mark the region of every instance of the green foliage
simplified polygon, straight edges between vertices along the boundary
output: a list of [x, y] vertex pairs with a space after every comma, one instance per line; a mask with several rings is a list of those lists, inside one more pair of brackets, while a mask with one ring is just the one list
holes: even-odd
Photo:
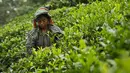
[[70, 4], [69, 0], [52, 0], [46, 4], [44, 4], [51, 7], [51, 9], [61, 8], [65, 6], [68, 6], [66, 7], [71, 6], [71, 2]]
[[19, 72], [26, 73], [24, 72], [49, 73], [63, 73], [61, 72], [70, 73], [80, 73], [78, 72], [85, 73], [129, 73], [130, 71], [129, 69], [130, 63], [129, 64], [130, 58], [130, 46], [129, 48], [130, 42], [130, 20], [129, 16], [130, 8], [129, 10], [130, 4], [130, 2], [125, 0], [108, 0], [106, 1], [97, 1], [90, 4], [84, 5], [80, 4], [75, 7], [64, 7], [61, 9], [51, 10], [50, 13], [56, 25], [58, 25], [63, 31], [64, 29], [65, 34], [62, 39], [57, 42], [58, 46], [54, 43], [51, 47], [41, 48], [37, 51], [36, 52], [34, 48], [33, 50], [33, 54], [29, 56], [26, 52], [25, 44], [26, 40], [25, 38], [28, 31], [31, 30], [32, 26], [30, 25], [32, 25], [31, 20], [32, 22], [34, 12], [32, 12], [26, 15], [18, 17], [2, 28], [0, 30], [0, 71], [3, 72], [11, 72], [15, 73]]
[[[71, 7], [71, 6], [75, 6], [79, 4], [82, 4], [83, 3], [84, 4], [92, 3], [93, 2], [96, 1], [96, 0], [50, 0], [48, 3], [44, 5], [47, 5], [51, 7], [51, 9], [63, 8], [62, 7]], [[101, 0], [99, 0], [100, 2]], [[98, 0], [97, 0], [98, 1]]]
[[14, 17], [26, 14], [35, 9], [36, 6], [39, 6], [44, 4], [47, 3], [48, 0], [0, 0], [0, 14], [1, 12], [0, 19], [0, 24], [3, 25], [7, 23], [13, 19]]

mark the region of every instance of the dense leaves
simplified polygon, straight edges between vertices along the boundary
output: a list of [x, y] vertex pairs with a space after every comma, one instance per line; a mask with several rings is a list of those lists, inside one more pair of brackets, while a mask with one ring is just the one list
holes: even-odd
[[28, 31], [31, 30], [32, 26], [31, 20], [32, 22], [34, 12], [30, 13], [26, 15], [15, 18], [14, 20], [2, 28], [0, 30], [0, 71], [5, 72], [24, 72], [35, 72], [39, 73], [46, 72], [51, 73], [55, 72], [62, 73], [60, 72], [73, 73], [80, 73], [78, 72], [85, 73], [126, 73], [130, 72], [129, 68], [130, 62], [129, 64], [130, 58], [130, 46], [129, 48], [130, 42], [130, 21], [129, 16], [130, 8], [129, 10], [130, 3], [129, 1], [123, 0], [108, 0], [106, 1], [97, 1], [90, 4], [84, 5], [85, 4], [80, 4], [75, 7], [63, 7], [63, 8], [50, 11], [50, 13], [56, 25], [58, 25], [63, 30], [65, 34], [59, 42], [58, 40], [57, 44], [54, 43], [51, 47], [41, 48], [37, 51], [36, 52], [34, 48], [33, 50], [33, 54], [29, 56], [26, 52], [25, 44], [26, 40], [25, 36]]

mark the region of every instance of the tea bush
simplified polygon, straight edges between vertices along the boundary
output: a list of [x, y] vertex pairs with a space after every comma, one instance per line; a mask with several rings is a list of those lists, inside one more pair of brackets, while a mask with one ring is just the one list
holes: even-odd
[[26, 33], [30, 30], [32, 29], [32, 24], [31, 22], [33, 18], [34, 11], [28, 14], [16, 18], [5, 26], [0, 29], [0, 62], [0, 71], [3, 72], [11, 72], [15, 73], [19, 72], [25, 73], [23, 72], [50, 73], [63, 73], [61, 72], [70, 73], [80, 73], [78, 72], [85, 73], [128, 73], [130, 72], [129, 68], [130, 62], [129, 64], [130, 58], [130, 46], [129, 48], [130, 42], [130, 21], [129, 14], [130, 10], [129, 5], [130, 7], [130, 2], [126, 0], [108, 0], [106, 1], [96, 1], [90, 4], [84, 5], [85, 4], [80, 4], [75, 7], [65, 7], [54, 10], [51, 10], [50, 13], [56, 25], [58, 25], [63, 30], [64, 30], [65, 35], [58, 42], [53, 44], [51, 47], [41, 48], [37, 51], [36, 52], [34, 48], [33, 50], [33, 54], [29, 56], [26, 52], [25, 44], [26, 40]]

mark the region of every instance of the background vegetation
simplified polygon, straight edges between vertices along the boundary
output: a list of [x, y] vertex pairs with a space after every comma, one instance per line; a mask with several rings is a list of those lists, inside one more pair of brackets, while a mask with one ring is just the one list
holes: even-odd
[[19, 16], [25, 14], [26, 14], [30, 11], [34, 10], [34, 7], [36, 7], [44, 4], [49, 1], [51, 0], [0, 0], [0, 11], [1, 15], [0, 16], [0, 24], [3, 25], [12, 20], [14, 17]]
[[0, 0], [0, 14], [1, 12], [0, 19], [0, 25], [4, 25], [13, 19], [14, 17], [26, 14], [33, 10], [39, 6], [45, 5], [47, 6], [51, 6], [51, 9], [62, 8], [64, 6], [68, 6], [66, 7], [71, 6], [75, 6], [80, 3], [86, 3], [94, 1], [92, 0]]
[[52, 16], [53, 21], [54, 19], [55, 24], [59, 26], [65, 33], [64, 37], [56, 44], [55, 42], [52, 47], [41, 48], [40, 47], [38, 51], [33, 50], [33, 54], [29, 56], [26, 52], [25, 44], [26, 40], [25, 36], [28, 31], [32, 29], [32, 23], [33, 15], [35, 11], [35, 9], [32, 11], [24, 15], [15, 18], [11, 21], [5, 26], [0, 28], [0, 72], [4, 72], [15, 73], [20, 72], [24, 73], [26, 72], [30, 72], [43, 73], [41, 72], [50, 73], [63, 73], [61, 72], [70, 73], [80, 73], [78, 72], [85, 73], [129, 73], [130, 71], [129, 66], [130, 68], [130, 45], [130, 14], [129, 16], [130, 8], [130, 2], [126, 0], [107, 0], [103, 1], [97, 1], [91, 2], [87, 4], [77, 4], [76, 6], [68, 7], [53, 7], [57, 9], [51, 10], [50, 9], [50, 13]]

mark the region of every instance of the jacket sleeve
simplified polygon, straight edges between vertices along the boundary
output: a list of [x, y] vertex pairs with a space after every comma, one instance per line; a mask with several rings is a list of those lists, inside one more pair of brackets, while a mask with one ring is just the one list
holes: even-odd
[[53, 24], [50, 28], [53, 34], [54, 40], [54, 42], [56, 42], [62, 38], [64, 34], [64, 33], [58, 26], [54, 25]]
[[32, 48], [35, 47], [35, 42], [32, 37], [30, 33], [28, 33], [26, 37], [26, 45], [27, 53], [30, 54], [32, 53]]
[[54, 33], [64, 34], [64, 33], [59, 27], [55, 25], [51, 25], [50, 28], [50, 30]]

